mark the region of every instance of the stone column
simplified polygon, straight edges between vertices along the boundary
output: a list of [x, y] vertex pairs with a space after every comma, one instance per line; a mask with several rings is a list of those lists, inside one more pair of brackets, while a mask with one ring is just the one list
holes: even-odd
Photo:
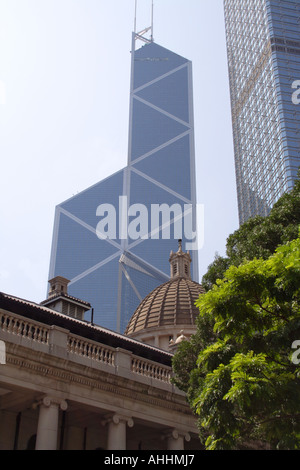
[[126, 426], [133, 427], [134, 423], [132, 419], [127, 417], [116, 414], [114, 414], [111, 418], [107, 419], [106, 422], [108, 426], [107, 450], [126, 450]]
[[168, 433], [167, 433], [165, 437], [167, 441], [167, 450], [184, 450], [184, 441], [190, 441], [190, 435], [187, 433], [181, 432], [183, 433], [181, 433], [175, 429]]
[[67, 405], [66, 401], [61, 399], [45, 396], [39, 404], [39, 415], [37, 431], [36, 446], [36, 450], [56, 450], [57, 448], [58, 427], [59, 415], [59, 410], [67, 410]]

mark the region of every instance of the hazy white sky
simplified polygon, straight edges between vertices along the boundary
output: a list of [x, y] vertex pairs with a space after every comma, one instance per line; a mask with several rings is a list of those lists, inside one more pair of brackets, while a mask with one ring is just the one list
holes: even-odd
[[[15, 295], [38, 302], [44, 299], [46, 294], [55, 206], [70, 197], [125, 166], [127, 162], [131, 33], [134, 22], [134, 0], [0, 0], [0, 157], [1, 161], [0, 208], [0, 290]], [[154, 0], [154, 38], [157, 43], [193, 61], [194, 103], [198, 202], [205, 205], [205, 242], [199, 256], [201, 278], [216, 252], [224, 254], [226, 239], [238, 226], [238, 221], [224, 22], [223, 0]], [[150, 24], [151, 0], [138, 0], [137, 29], [142, 29]]]

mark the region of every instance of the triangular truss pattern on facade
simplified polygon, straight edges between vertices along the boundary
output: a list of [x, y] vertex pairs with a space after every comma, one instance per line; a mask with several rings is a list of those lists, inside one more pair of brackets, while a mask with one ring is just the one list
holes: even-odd
[[[177, 203], [183, 208], [186, 203], [196, 207], [192, 75], [191, 62], [151, 41], [135, 51], [135, 39], [133, 35], [131, 91], [129, 126], [128, 165], [118, 172], [59, 205], [56, 210], [49, 278], [60, 275], [70, 279], [69, 288], [70, 294], [90, 302], [94, 309], [94, 322], [122, 333], [139, 302], [155, 287], [169, 279], [169, 265], [168, 258], [171, 250], [176, 249], [177, 242], [172, 235], [174, 231], [174, 218], [170, 224], [170, 237], [165, 239], [161, 235], [164, 227], [162, 221], [157, 228], [157, 238], [137, 239], [125, 238], [120, 239], [118, 218], [115, 239], [100, 240], [96, 233], [97, 222], [96, 209], [101, 204], [107, 203], [119, 208], [119, 197], [126, 196], [128, 205], [143, 204], [151, 215], [151, 204], [166, 204], [170, 207]], [[193, 263], [193, 279], [198, 282], [198, 267], [197, 252], [191, 252]]]

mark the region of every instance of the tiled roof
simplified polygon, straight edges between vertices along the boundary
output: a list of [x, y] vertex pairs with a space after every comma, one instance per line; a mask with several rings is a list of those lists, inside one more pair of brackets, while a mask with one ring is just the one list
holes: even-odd
[[46, 305], [60, 298], [67, 299], [65, 300], [70, 300], [87, 308], [91, 308], [91, 304], [89, 302], [85, 301], [82, 300], [64, 293], [60, 293], [49, 297], [45, 300], [40, 303], [40, 305]]

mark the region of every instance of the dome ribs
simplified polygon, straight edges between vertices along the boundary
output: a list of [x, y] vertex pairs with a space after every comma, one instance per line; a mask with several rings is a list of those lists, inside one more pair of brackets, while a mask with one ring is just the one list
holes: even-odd
[[181, 277], [177, 277], [155, 288], [141, 303], [133, 315], [127, 327], [125, 334], [132, 334], [138, 331], [166, 326], [187, 325], [194, 325], [198, 310], [194, 304], [198, 297], [205, 292], [201, 285], [189, 279]]

